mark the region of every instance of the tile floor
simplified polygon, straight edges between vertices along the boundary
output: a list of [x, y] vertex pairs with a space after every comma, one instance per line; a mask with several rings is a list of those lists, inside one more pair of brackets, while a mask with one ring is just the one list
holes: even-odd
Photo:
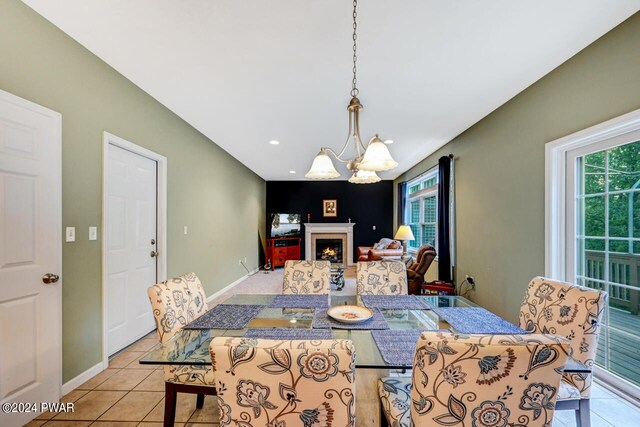
[[[108, 368], [62, 398], [62, 402], [75, 402], [75, 413], [43, 414], [33, 421], [27, 424], [27, 427], [43, 426], [48, 427], [162, 427], [164, 403], [164, 385], [162, 368], [139, 364], [138, 359], [158, 341], [154, 332], [131, 346], [111, 360]], [[595, 385], [592, 400], [592, 411], [591, 418], [593, 427], [633, 427], [640, 426], [640, 409], [611, 393], [601, 386]], [[199, 410], [195, 408], [195, 396], [191, 395], [179, 394], [175, 427], [198, 427], [217, 425], [217, 409], [212, 397], [206, 396], [204, 408]], [[554, 420], [553, 427], [572, 427], [576, 425], [572, 411], [557, 411]]]
[[[26, 425], [28, 427], [88, 427], [162, 427], [164, 411], [164, 383], [162, 367], [138, 364], [138, 359], [158, 341], [154, 332], [131, 346], [111, 360], [107, 369], [89, 380], [62, 398], [61, 402], [74, 402], [74, 412], [57, 414], [45, 413]], [[178, 393], [175, 427], [200, 427], [217, 425], [218, 417], [216, 405], [211, 396], [206, 397], [203, 409], [195, 409], [195, 395]]]

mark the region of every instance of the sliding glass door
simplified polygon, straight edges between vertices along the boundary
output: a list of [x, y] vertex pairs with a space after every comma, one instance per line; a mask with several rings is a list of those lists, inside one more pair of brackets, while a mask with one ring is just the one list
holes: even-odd
[[640, 155], [640, 141], [619, 140], [614, 138], [568, 152], [567, 161], [567, 257], [566, 264], [568, 280], [584, 286], [605, 290], [609, 295], [608, 305], [605, 309], [604, 320], [596, 362], [602, 368], [636, 385], [640, 385]]

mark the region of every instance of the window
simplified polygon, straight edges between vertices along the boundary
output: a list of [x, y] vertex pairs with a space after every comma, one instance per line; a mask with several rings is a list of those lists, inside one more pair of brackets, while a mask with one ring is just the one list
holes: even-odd
[[547, 192], [546, 221], [546, 275], [555, 278], [607, 291], [609, 295], [608, 304], [604, 307], [603, 319], [597, 351], [595, 373], [597, 377], [635, 398], [640, 398], [640, 354], [636, 351], [640, 346], [640, 195], [640, 110], [631, 113], [549, 143], [546, 148]]
[[436, 247], [437, 229], [437, 208], [438, 172], [437, 169], [409, 182], [407, 185], [408, 190], [405, 202], [405, 210], [407, 218], [403, 219], [405, 223], [410, 226], [415, 238], [413, 241], [408, 241], [409, 252], [413, 252], [423, 244], [429, 244]]

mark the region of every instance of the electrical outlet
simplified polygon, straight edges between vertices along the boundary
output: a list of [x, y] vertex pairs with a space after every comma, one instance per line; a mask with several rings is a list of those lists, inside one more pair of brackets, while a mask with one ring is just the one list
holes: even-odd
[[465, 278], [465, 279], [470, 286], [471, 284], [472, 289], [475, 289], [476, 282], [474, 277], [470, 275], [466, 275]]
[[66, 227], [65, 238], [66, 242], [75, 242], [75, 227]]
[[244, 262], [246, 265], [247, 261], [247, 257], [244, 257]]

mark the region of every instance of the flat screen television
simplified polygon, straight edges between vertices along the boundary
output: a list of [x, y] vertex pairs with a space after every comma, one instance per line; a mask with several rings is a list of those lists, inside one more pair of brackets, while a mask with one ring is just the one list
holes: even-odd
[[272, 238], [299, 237], [301, 236], [301, 214], [271, 213], [269, 216], [269, 220], [268, 224], [270, 231], [269, 236]]

